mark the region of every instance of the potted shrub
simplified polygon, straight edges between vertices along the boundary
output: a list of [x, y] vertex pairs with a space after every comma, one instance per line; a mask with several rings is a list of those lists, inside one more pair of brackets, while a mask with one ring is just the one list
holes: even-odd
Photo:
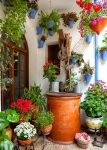
[[44, 135], [49, 135], [51, 133], [53, 121], [54, 121], [54, 117], [52, 113], [47, 111], [41, 111], [43, 112], [39, 112], [36, 120], [38, 126]]
[[50, 83], [50, 90], [54, 92], [59, 92], [59, 82], [55, 81], [57, 77], [58, 69], [59, 69], [57, 65], [55, 65], [51, 62], [46, 62], [44, 66], [43, 65], [44, 72], [43, 76], [44, 78], [48, 78], [48, 79]]
[[86, 1], [88, 0], [85, 0], [79, 3], [78, 2], [77, 0], [78, 5], [82, 8], [82, 11], [80, 13], [80, 20], [79, 24], [78, 29], [82, 37], [86, 37], [87, 35], [92, 34], [96, 32], [97, 34], [101, 34], [100, 33], [107, 23], [107, 19], [103, 17], [106, 17], [107, 5], [107, 3], [105, 2], [99, 3], [101, 2], [99, 2], [95, 4], [90, 0]]
[[73, 65], [78, 64], [76, 65], [81, 66], [82, 63], [84, 63], [83, 55], [82, 54], [78, 54], [78, 53], [72, 51], [71, 54], [69, 62], [70, 65]]
[[91, 79], [92, 75], [94, 71], [94, 68], [89, 65], [89, 63], [85, 63], [83, 69], [82, 67], [81, 72], [84, 76], [84, 81], [87, 83], [89, 83]]
[[100, 51], [101, 58], [103, 61], [107, 60], [107, 30], [104, 35], [104, 39], [102, 41], [103, 46], [100, 48], [99, 49], [99, 53]]
[[11, 141], [12, 138], [12, 132], [13, 134], [12, 130], [9, 125], [11, 124], [9, 123], [17, 123], [19, 120], [19, 116], [17, 112], [14, 110], [8, 109], [4, 111], [1, 111], [0, 114], [0, 131], [3, 131], [1, 132], [3, 137], [5, 133], [5, 136], [6, 134]]
[[61, 16], [57, 10], [52, 10], [52, 12], [50, 13], [45, 12], [41, 11], [41, 13], [39, 15], [39, 25], [45, 30], [43, 31], [47, 31], [49, 35], [54, 35], [52, 34], [59, 31], [60, 21]]
[[36, 112], [36, 105], [33, 104], [31, 100], [18, 99], [18, 101], [17, 99], [14, 103], [13, 101], [10, 105], [10, 108], [16, 110], [16, 112], [20, 115], [20, 119], [19, 123], [22, 122], [27, 122], [30, 118], [31, 120], [32, 114], [35, 110]]
[[65, 26], [67, 26], [71, 28], [72, 28], [77, 21], [78, 19], [77, 14], [74, 12], [68, 12], [67, 14], [63, 13], [65, 14], [62, 14], [62, 18]]
[[86, 119], [86, 123], [90, 131], [95, 131], [95, 129], [97, 129], [101, 128], [103, 120], [102, 117], [105, 113], [106, 111], [106, 107], [105, 102], [107, 95], [107, 87], [105, 86], [105, 82], [104, 82], [100, 80], [98, 81], [94, 84], [90, 84], [90, 86], [87, 91], [86, 94], [86, 96], [83, 102], [82, 101], [80, 107], [84, 110], [87, 116]]
[[71, 72], [69, 79], [67, 79], [64, 86], [64, 90], [67, 92], [75, 92], [75, 88], [78, 83], [79, 80], [76, 73], [72, 71]]
[[42, 35], [40, 39], [38, 41], [38, 48], [43, 48], [46, 38], [46, 36]]
[[38, 5], [37, 0], [32, 0], [32, 1], [28, 3], [29, 11], [28, 10], [28, 15], [30, 19], [34, 19], [38, 10]]
[[17, 137], [18, 142], [22, 145], [28, 145], [32, 143], [32, 138], [36, 133], [36, 128], [35, 130], [34, 125], [30, 124], [30, 122], [24, 122], [16, 126], [16, 129], [15, 127], [14, 131]]

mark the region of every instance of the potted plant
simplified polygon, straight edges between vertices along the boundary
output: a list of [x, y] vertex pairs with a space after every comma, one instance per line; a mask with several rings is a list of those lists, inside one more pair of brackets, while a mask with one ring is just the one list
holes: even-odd
[[58, 69], [59, 69], [57, 65], [55, 65], [51, 62], [46, 62], [44, 66], [43, 67], [44, 71], [43, 69], [44, 73], [43, 76], [44, 78], [48, 78], [48, 79], [50, 83], [50, 90], [54, 92], [59, 92], [59, 82], [55, 81], [57, 77]]
[[36, 128], [35, 130], [34, 125], [30, 124], [30, 122], [24, 122], [16, 126], [16, 129], [15, 127], [14, 131], [17, 137], [18, 142], [22, 145], [28, 145], [32, 143], [32, 138], [36, 133]]
[[67, 92], [75, 92], [75, 88], [78, 83], [79, 80], [76, 73], [72, 71], [71, 72], [69, 79], [67, 79], [64, 86], [64, 90]]
[[41, 13], [39, 15], [39, 25], [45, 30], [43, 31], [47, 31], [49, 35], [54, 35], [51, 33], [55, 32], [54, 33], [59, 31], [60, 21], [61, 16], [58, 11], [54, 10], [53, 9], [51, 13], [49, 13], [41, 11]]
[[99, 49], [99, 53], [100, 51], [101, 58], [103, 61], [107, 60], [107, 30], [104, 35], [104, 39], [102, 41], [103, 46], [100, 48]]
[[80, 20], [79, 24], [78, 29], [82, 37], [85, 37], [90, 34], [94, 34], [96, 32], [97, 34], [101, 34], [100, 33], [107, 23], [107, 19], [105, 18], [107, 13], [106, 14], [107, 8], [107, 3], [105, 2], [99, 3], [101, 2], [99, 2], [95, 4], [90, 0], [85, 0], [80, 3], [77, 4], [82, 8], [82, 11], [80, 13]]
[[85, 63], [83, 69], [82, 67], [81, 72], [84, 76], [84, 81], [86, 81], [86, 83], [89, 83], [91, 79], [92, 75], [94, 71], [94, 68], [89, 65], [89, 63]]
[[62, 18], [65, 26], [67, 26], [71, 28], [72, 28], [77, 21], [78, 19], [77, 14], [74, 12], [68, 12], [67, 14], [63, 13], [65, 14], [62, 14]]
[[105, 102], [107, 95], [107, 87], [105, 86], [105, 82], [104, 82], [100, 80], [98, 81], [94, 84], [90, 84], [90, 86], [87, 91], [86, 94], [86, 96], [83, 102], [82, 101], [80, 107], [84, 110], [87, 116], [86, 119], [86, 123], [88, 127], [91, 130], [89, 131], [94, 131], [95, 129], [99, 129], [102, 125], [102, 119], [103, 121], [102, 117], [105, 113], [106, 111], [106, 107]]
[[38, 114], [36, 121], [38, 126], [44, 135], [49, 135], [52, 129], [52, 125], [54, 121], [54, 117], [52, 112], [44, 111], [43, 111], [39, 113]]
[[82, 63], [84, 63], [83, 55], [82, 54], [78, 54], [78, 53], [72, 51], [71, 54], [69, 62], [70, 65], [72, 65], [78, 64], [79, 67]]
[[32, 114], [35, 110], [36, 112], [36, 105], [33, 104], [31, 100], [19, 99], [15, 100], [17, 101], [11, 103], [10, 106], [10, 108], [16, 110], [16, 112], [20, 115], [20, 119], [19, 123], [22, 122], [26, 122], [30, 119], [31, 119]]
[[29, 11], [28, 10], [28, 15], [30, 19], [34, 19], [38, 10], [38, 5], [37, 0], [32, 0], [32, 1], [28, 3]]
[[90, 43], [92, 39], [92, 34], [90, 34], [86, 36], [85, 39], [86, 43]]
[[38, 48], [43, 48], [46, 38], [46, 36], [42, 35], [40, 39], [38, 41]]
[[11, 124], [9, 123], [17, 123], [19, 120], [19, 116], [17, 112], [14, 110], [8, 109], [4, 111], [1, 111], [0, 114], [0, 129], [1, 137], [5, 135], [7, 135], [8, 139], [12, 140], [10, 139], [12, 139], [12, 134], [13, 134], [12, 130], [9, 125]]
[[40, 26], [37, 26], [36, 31], [37, 29], [37, 35], [41, 35], [43, 30], [44, 29]]

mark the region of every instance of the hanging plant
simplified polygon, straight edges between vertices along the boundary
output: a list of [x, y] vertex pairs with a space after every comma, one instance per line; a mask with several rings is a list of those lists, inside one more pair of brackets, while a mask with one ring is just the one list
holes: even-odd
[[29, 11], [28, 12], [28, 16], [30, 19], [34, 19], [38, 10], [38, 0], [32, 0], [32, 1], [28, 3]]
[[92, 34], [90, 34], [85, 37], [85, 42], [87, 43], [91, 43], [92, 38]]
[[64, 14], [66, 13], [62, 14], [62, 18], [64, 23], [64, 26], [68, 26], [68, 27], [72, 28], [77, 21], [78, 19], [77, 14], [74, 12], [70, 12], [66, 14]]
[[46, 38], [46, 36], [42, 35], [40, 39], [38, 41], [38, 48], [43, 48]]
[[43, 31], [48, 31], [46, 32], [50, 31], [54, 32], [54, 33], [59, 31], [60, 21], [61, 16], [57, 10], [54, 10], [50, 13], [49, 13], [41, 11], [41, 13], [39, 15], [39, 25], [45, 30]]
[[101, 34], [100, 33], [103, 29], [107, 23], [107, 1], [106, 1], [102, 3], [99, 2], [95, 4], [91, 2], [93, 1], [89, 0], [84, 0], [83, 2], [80, 0], [81, 1], [77, 1], [77, 3], [80, 2], [80, 4], [78, 4], [82, 9], [82, 11], [80, 13], [80, 20], [79, 24], [78, 29], [82, 37], [85, 37], [90, 34], [94, 34], [96, 32], [97, 34]]

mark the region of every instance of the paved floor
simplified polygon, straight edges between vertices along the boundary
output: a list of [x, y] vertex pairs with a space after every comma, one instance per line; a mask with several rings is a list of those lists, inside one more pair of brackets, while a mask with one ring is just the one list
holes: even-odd
[[[37, 137], [35, 137], [35, 143], [34, 141], [35, 149], [36, 150], [80, 150], [82, 149], [78, 147], [75, 143], [70, 145], [61, 145], [53, 143], [49, 141], [45, 138], [44, 138], [41, 136]], [[91, 138], [91, 141], [88, 148], [86, 149], [89, 150], [107, 150], [107, 144], [106, 142], [103, 146], [103, 148], [100, 148], [92, 145], [93, 138]]]

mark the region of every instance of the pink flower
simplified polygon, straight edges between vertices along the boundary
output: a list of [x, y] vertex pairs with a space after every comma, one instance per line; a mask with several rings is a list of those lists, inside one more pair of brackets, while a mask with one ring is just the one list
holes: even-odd
[[96, 18], [97, 22], [101, 21], [103, 17], [101, 16], [100, 15], [97, 19]]
[[75, 138], [77, 140], [79, 140], [85, 142], [85, 143], [90, 141], [90, 137], [87, 133], [83, 132], [84, 133], [76, 133]]
[[92, 25], [96, 25], [97, 21], [95, 20], [94, 19], [91, 23]]

